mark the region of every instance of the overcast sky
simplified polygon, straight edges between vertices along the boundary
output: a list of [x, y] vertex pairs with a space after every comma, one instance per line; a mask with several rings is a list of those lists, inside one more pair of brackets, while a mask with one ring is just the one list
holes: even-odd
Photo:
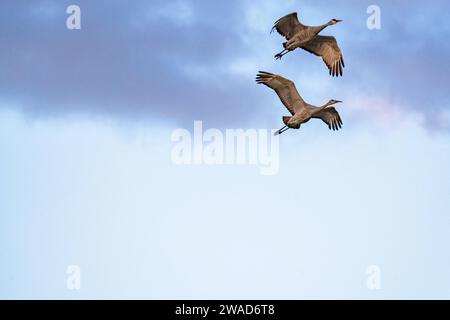
[[[203, 1], [76, 1], [81, 8], [82, 30], [66, 29], [66, 9], [73, 1], [23, 0], [0, 3], [0, 262], [0, 298], [414, 298], [450, 298], [449, 216], [450, 106], [449, 82], [450, 24], [444, 12], [450, 9], [449, 1], [434, 1], [432, 5], [417, 1]], [[338, 107], [345, 125], [340, 132], [330, 132], [323, 123], [313, 122], [280, 138], [280, 170], [276, 176], [263, 177], [256, 166], [175, 166], [171, 161], [171, 133], [180, 126], [192, 130], [194, 120], [202, 120], [205, 128], [279, 128], [285, 111], [273, 92], [253, 81], [258, 70], [270, 71], [294, 80], [304, 99], [318, 106], [332, 98], [345, 101]], [[335, 17], [345, 21], [322, 32], [337, 37], [346, 61], [343, 78], [331, 78], [321, 59], [298, 50], [285, 56], [281, 62], [272, 57], [282, 49], [282, 37], [269, 31], [276, 19], [295, 10], [304, 24], [320, 25]], [[70, 265], [81, 266], [82, 290], [72, 292], [66, 288], [66, 268]], [[369, 30], [366, 25], [368, 5], [377, 4], [381, 9], [381, 30]], [[382, 289], [368, 291], [366, 269], [372, 265], [381, 267]]]

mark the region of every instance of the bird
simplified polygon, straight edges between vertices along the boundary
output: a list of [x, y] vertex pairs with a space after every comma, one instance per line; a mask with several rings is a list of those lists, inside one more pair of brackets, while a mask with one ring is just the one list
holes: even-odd
[[343, 21], [344, 20], [334, 19], [330, 20], [329, 22], [319, 26], [305, 26], [299, 21], [296, 11], [283, 17], [276, 21], [271, 31], [271, 34], [275, 29], [280, 34], [285, 37], [287, 41], [283, 43], [284, 50], [274, 56], [277, 59], [281, 59], [285, 54], [298, 48], [302, 48], [304, 50], [322, 58], [329, 70], [329, 74], [334, 77], [343, 76], [343, 69], [345, 66], [343, 56], [335, 38], [331, 36], [323, 36], [318, 34], [327, 27]]
[[291, 116], [283, 116], [282, 119], [285, 126], [274, 133], [274, 135], [279, 135], [291, 128], [294, 129], [299, 129], [303, 123], [307, 122], [311, 119], [320, 119], [326, 124], [330, 130], [338, 130], [342, 127], [343, 123], [337, 110], [332, 106], [338, 103], [342, 103], [342, 101], [332, 99], [330, 100], [322, 106], [318, 107], [312, 105], [305, 102], [298, 92], [294, 83], [290, 80], [278, 75], [263, 71], [259, 71], [256, 77], [256, 82], [267, 86], [275, 91], [283, 104], [291, 114]]

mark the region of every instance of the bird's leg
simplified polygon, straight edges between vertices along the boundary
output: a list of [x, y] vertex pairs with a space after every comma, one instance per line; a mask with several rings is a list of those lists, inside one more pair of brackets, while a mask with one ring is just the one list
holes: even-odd
[[276, 136], [281, 134], [289, 129], [289, 127], [285, 126], [284, 127], [274, 133], [274, 136]]
[[284, 55], [288, 53], [288, 51], [289, 50], [285, 49], [284, 50], [274, 56], [277, 60], [281, 60], [281, 59]]
[[287, 49], [285, 49], [279, 53], [275, 55], [275, 57], [277, 60], [281, 60], [282, 57], [290, 51]]
[[286, 131], [290, 129], [289, 127], [285, 127], [284, 130], [281, 131], [280, 134], [285, 132]]

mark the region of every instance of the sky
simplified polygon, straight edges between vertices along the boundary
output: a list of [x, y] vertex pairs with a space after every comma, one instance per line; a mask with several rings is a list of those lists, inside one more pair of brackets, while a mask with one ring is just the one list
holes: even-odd
[[[62, 299], [99, 298], [178, 299], [389, 299], [450, 299], [450, 256], [448, 252], [450, 219], [450, 142], [449, 45], [450, 24], [443, 13], [450, 5], [446, 0], [424, 6], [420, 1], [283, 1], [267, 0], [221, 1], [85, 1], [19, 0], [0, 3], [0, 298]], [[175, 165], [171, 158], [174, 143], [170, 137], [178, 127], [193, 131], [194, 121], [202, 121], [204, 129], [279, 129], [286, 112], [274, 93], [253, 81], [258, 70], [271, 71], [293, 80], [305, 100], [318, 106], [333, 98], [345, 102], [337, 107], [345, 124], [341, 131], [331, 133], [323, 123], [314, 121], [279, 137], [279, 170], [275, 175], [263, 176], [256, 165]], [[320, 25], [334, 18], [345, 20], [322, 33], [336, 36], [346, 61], [343, 78], [332, 78], [319, 58], [298, 50], [285, 56], [281, 62], [272, 57], [283, 48], [281, 35], [269, 32], [275, 20], [294, 11], [305, 25]], [[81, 8], [81, 30], [66, 29], [66, 8], [75, 3]], [[368, 7], [375, 4], [381, 9], [381, 30], [367, 29]], [[68, 266], [78, 266], [81, 285], [74, 290], [68, 287]], [[379, 287], [369, 288], [371, 266], [377, 266]]]

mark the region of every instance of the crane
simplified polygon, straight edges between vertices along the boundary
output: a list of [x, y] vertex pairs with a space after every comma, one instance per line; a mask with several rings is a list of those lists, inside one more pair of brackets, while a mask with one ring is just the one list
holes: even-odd
[[256, 77], [256, 82], [267, 86], [275, 91], [283, 104], [291, 114], [291, 116], [283, 116], [282, 120], [285, 126], [279, 130], [275, 132], [275, 136], [281, 134], [290, 128], [295, 129], [299, 129], [302, 124], [307, 122], [311, 119], [320, 119], [327, 124], [330, 130], [338, 130], [342, 127], [343, 123], [337, 110], [332, 106], [338, 103], [342, 103], [342, 101], [332, 99], [330, 100], [322, 106], [318, 107], [312, 105], [305, 102], [297, 90], [294, 83], [290, 80], [282, 77], [278, 75], [263, 71], [259, 71]]
[[281, 59], [285, 54], [298, 48], [302, 48], [304, 50], [322, 58], [329, 70], [329, 74], [334, 77], [343, 76], [343, 69], [345, 66], [343, 56], [335, 38], [331, 36], [323, 36], [318, 34], [327, 27], [342, 22], [342, 20], [334, 19], [320, 26], [307, 26], [302, 24], [299, 20], [296, 11], [283, 17], [276, 21], [271, 31], [271, 34], [275, 30], [287, 39], [287, 41], [283, 43], [284, 50], [274, 56], [277, 59]]

